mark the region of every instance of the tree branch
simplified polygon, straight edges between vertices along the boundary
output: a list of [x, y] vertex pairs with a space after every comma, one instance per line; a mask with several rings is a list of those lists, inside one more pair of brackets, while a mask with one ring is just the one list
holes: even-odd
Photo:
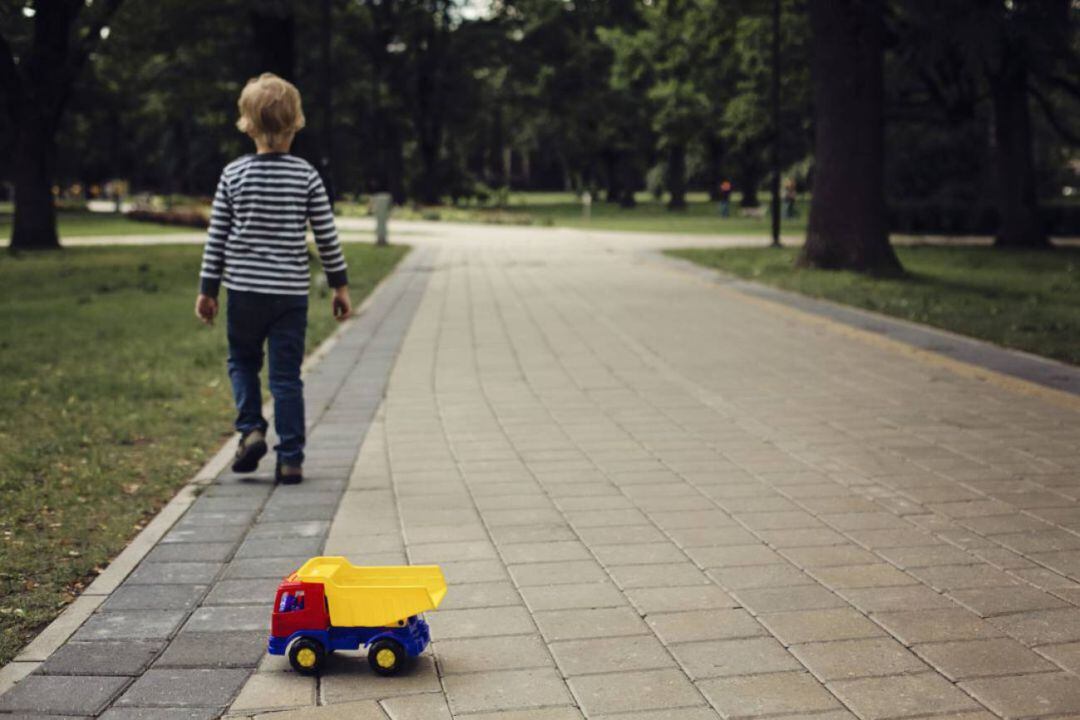
[[1057, 115], [1052, 103], [1033, 85], [1029, 84], [1028, 90], [1039, 106], [1050, 125], [1065, 142], [1075, 147], [1080, 147], [1080, 134], [1068, 127]]

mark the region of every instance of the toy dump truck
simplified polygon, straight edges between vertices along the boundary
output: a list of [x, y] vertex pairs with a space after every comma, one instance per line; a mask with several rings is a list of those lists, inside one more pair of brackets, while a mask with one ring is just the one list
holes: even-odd
[[419, 614], [438, 607], [447, 591], [444, 577], [439, 566], [354, 567], [345, 557], [314, 557], [280, 584], [275, 599], [268, 650], [271, 655], [286, 655], [296, 672], [309, 675], [318, 673], [328, 654], [338, 650], [359, 650], [362, 646], [368, 648], [368, 661], [373, 671], [381, 675], [393, 675], [399, 671], [407, 659], [419, 655], [430, 641], [429, 627]]

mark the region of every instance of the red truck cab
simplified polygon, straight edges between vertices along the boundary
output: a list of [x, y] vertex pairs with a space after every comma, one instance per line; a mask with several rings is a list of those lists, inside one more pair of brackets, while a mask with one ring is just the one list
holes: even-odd
[[330, 618], [323, 585], [318, 583], [305, 583], [290, 577], [279, 586], [275, 600], [271, 623], [271, 632], [273, 636], [282, 638], [291, 636], [294, 632], [316, 630], [327, 630], [330, 626]]

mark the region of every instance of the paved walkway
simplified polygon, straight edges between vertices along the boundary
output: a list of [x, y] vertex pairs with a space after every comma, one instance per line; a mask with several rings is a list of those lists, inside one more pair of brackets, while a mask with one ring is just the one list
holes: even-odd
[[[368, 315], [330, 352], [308, 384], [313, 413], [311, 482], [297, 489], [250, 485], [222, 475], [171, 535], [152, 554], [57, 655], [0, 700], [0, 710], [87, 716], [109, 709], [106, 718], [253, 717], [510, 720], [768, 718], [1080, 718], [1080, 411], [1074, 398], [990, 382], [731, 287], [703, 281], [655, 259], [571, 232], [535, 232], [423, 242]], [[430, 615], [434, 647], [407, 677], [375, 678], [361, 656], [340, 657], [321, 679], [302, 678], [257, 650], [276, 578], [325, 544], [324, 551], [371, 563], [441, 563], [451, 585], [444, 607]], [[147, 603], [193, 585], [201, 588], [183, 611], [129, 610], [116, 602]], [[132, 659], [109, 642], [148, 644], [127, 673], [101, 657]], [[214, 565], [204, 576], [183, 575], [195, 564]], [[144, 613], [134, 625], [110, 615]]]

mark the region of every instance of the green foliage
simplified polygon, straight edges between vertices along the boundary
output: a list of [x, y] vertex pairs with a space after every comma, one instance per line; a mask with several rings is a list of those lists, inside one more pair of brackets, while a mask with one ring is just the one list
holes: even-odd
[[[8, 662], [35, 630], [54, 618], [201, 465], [229, 433], [231, 410], [223, 322], [210, 329], [199, 325], [192, 311], [201, 249], [193, 246], [75, 249], [18, 256], [0, 255], [0, 404], [0, 636], [0, 665]], [[393, 268], [406, 249], [346, 244], [354, 301], [358, 302]], [[333, 330], [328, 291], [314, 289], [308, 343], [311, 348]]]

